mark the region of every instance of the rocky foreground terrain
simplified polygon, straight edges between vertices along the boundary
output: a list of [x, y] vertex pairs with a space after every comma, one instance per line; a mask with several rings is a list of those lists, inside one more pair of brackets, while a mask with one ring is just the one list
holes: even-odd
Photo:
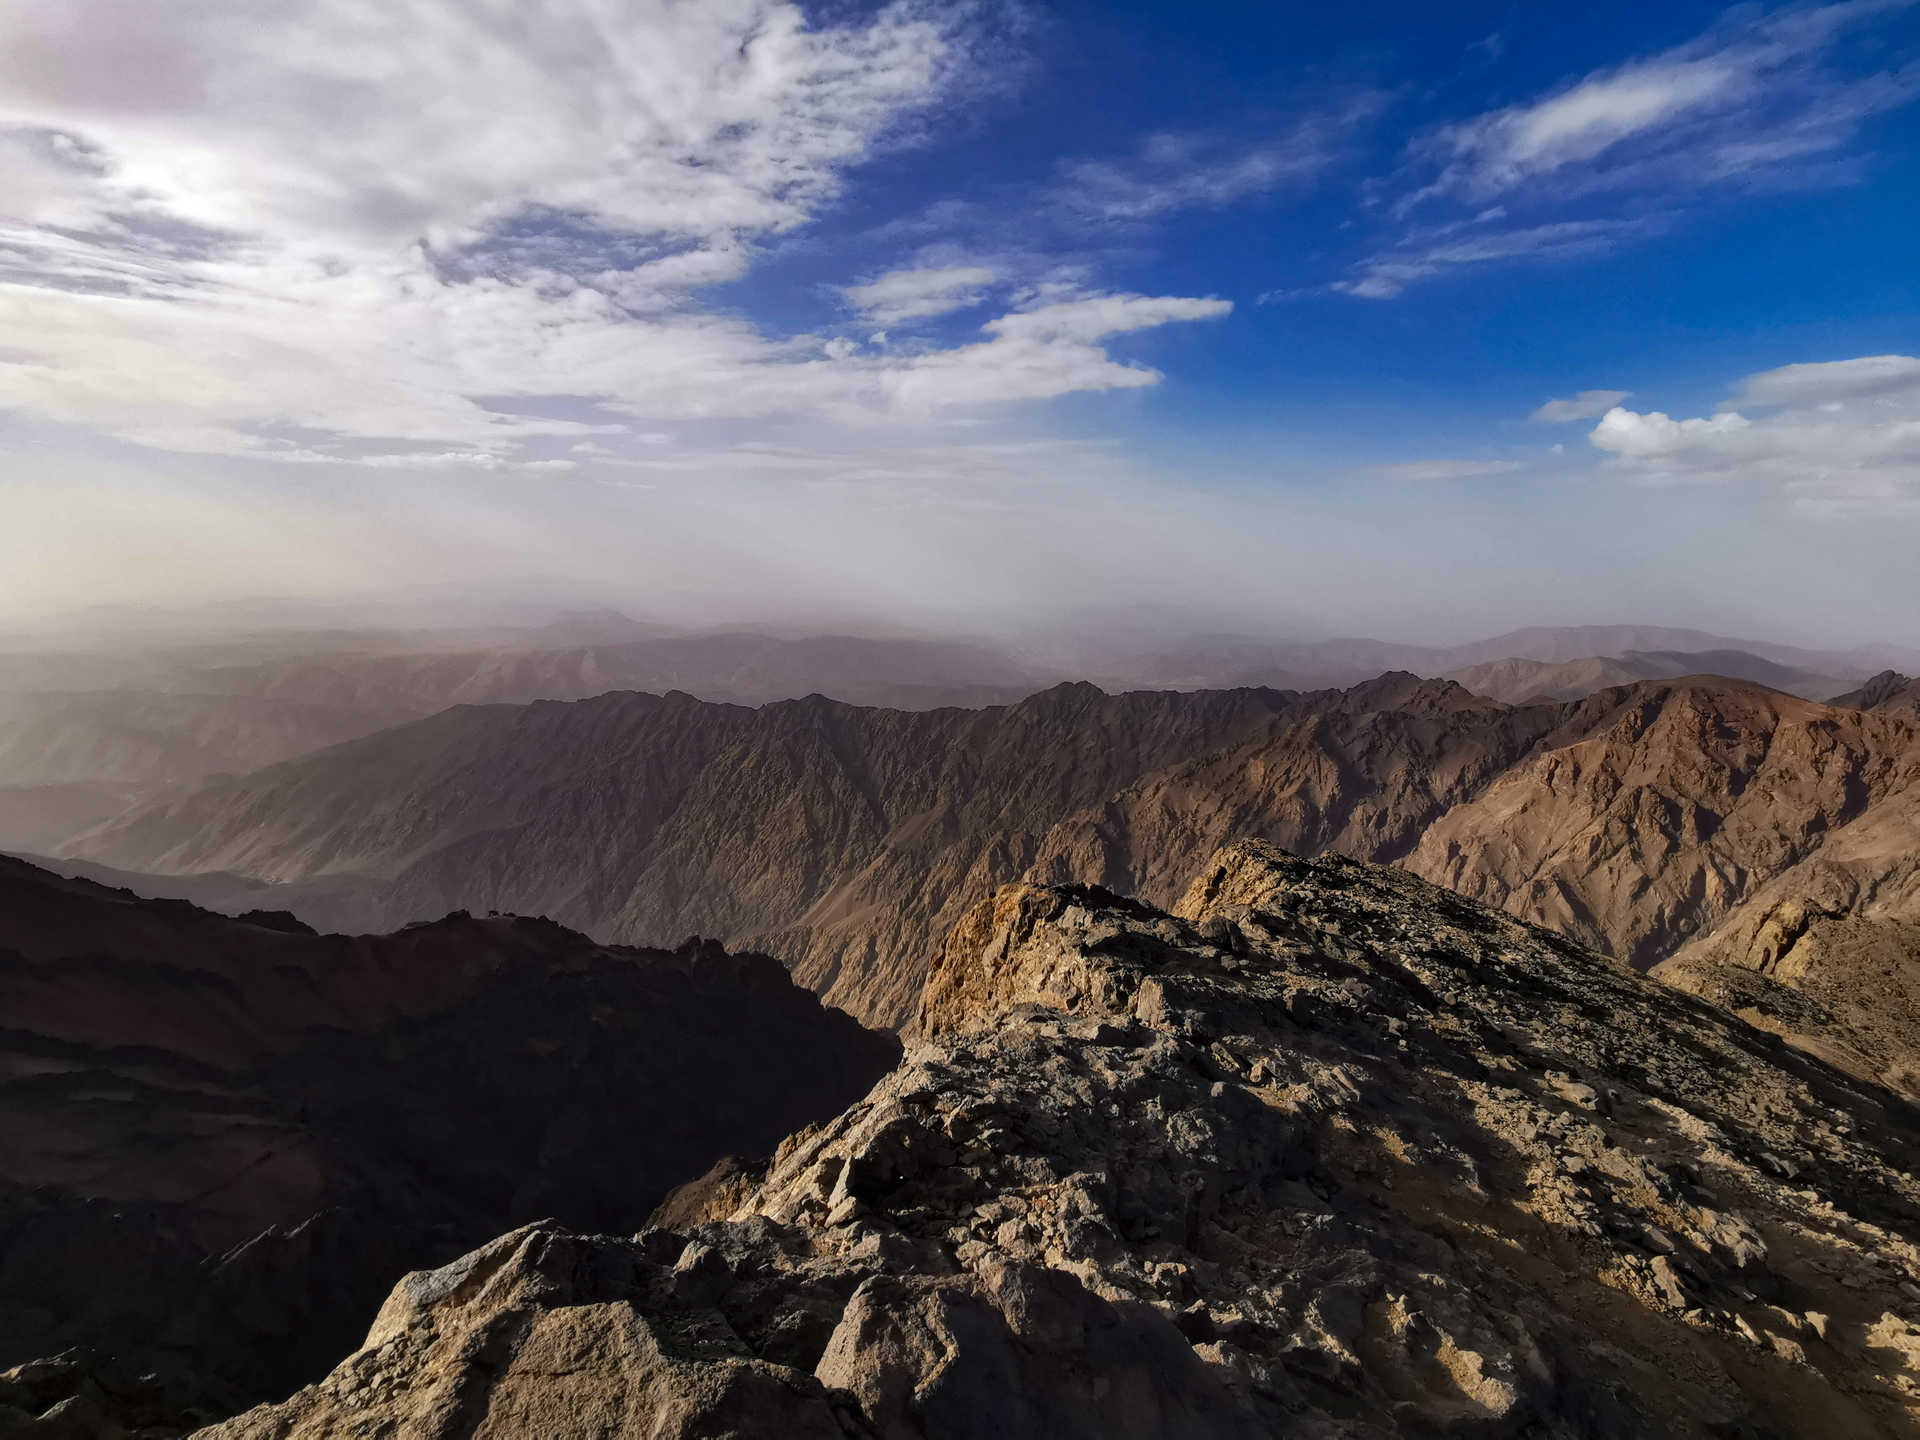
[[974, 909], [951, 936], [924, 989], [916, 1041], [898, 1067], [836, 1119], [787, 1138], [758, 1179], [734, 1166], [677, 1195], [651, 1228], [599, 1235], [543, 1221], [395, 1286], [359, 1347], [323, 1381], [206, 1432], [226, 1440], [354, 1434], [423, 1436], [1164, 1437], [1495, 1435], [1550, 1437], [1904, 1435], [1920, 1418], [1920, 1116], [1905, 1101], [1603, 956], [1393, 870], [1244, 843], [1219, 854], [1170, 915], [1093, 887], [1014, 885]]
[[794, 1127], [830, 1118], [894, 1064], [900, 1049], [794, 986], [777, 961], [694, 943], [672, 952], [603, 948], [548, 921], [456, 915], [383, 937], [316, 936], [282, 913], [226, 919], [177, 901], [153, 901], [0, 858], [0, 1370], [81, 1346], [113, 1359], [103, 1370], [79, 1359], [0, 1380], [0, 1432], [63, 1402], [73, 1426], [25, 1434], [113, 1434], [101, 1418], [183, 1422], [287, 1394], [352, 1348], [398, 1273], [454, 1257], [510, 1226], [549, 1215], [589, 1229], [633, 1229], [674, 1186], [730, 1150], [769, 1148]]

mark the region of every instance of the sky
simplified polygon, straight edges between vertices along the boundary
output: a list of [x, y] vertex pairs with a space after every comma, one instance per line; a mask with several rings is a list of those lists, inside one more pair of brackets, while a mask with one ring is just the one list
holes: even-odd
[[1920, 0], [1784, 5], [1225, 5], [1037, 0], [791, 4], [765, 0], [0, 0], [0, 608], [0, 619], [31, 624], [102, 606], [181, 607], [433, 587], [599, 599], [672, 621], [782, 618], [1004, 634], [1158, 613], [1214, 630], [1458, 640], [1520, 624], [1637, 620], [1820, 643], [1920, 642]]

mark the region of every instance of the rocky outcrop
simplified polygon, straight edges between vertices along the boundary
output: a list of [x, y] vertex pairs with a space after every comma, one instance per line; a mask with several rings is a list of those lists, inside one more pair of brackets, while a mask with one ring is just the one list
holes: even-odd
[[673, 1227], [597, 1236], [539, 1223], [396, 1287], [359, 1348], [319, 1384], [207, 1432], [220, 1440], [359, 1434], [544, 1436], [1184, 1437], [1458, 1435], [1585, 1437], [1902, 1434], [1920, 1420], [1920, 1115], [1890, 1093], [1852, 1079], [1697, 999], [1402, 873], [1339, 859], [1306, 861], [1253, 842], [1217, 856], [1171, 915], [1090, 887], [1011, 886], [975, 909], [953, 933], [925, 989], [917, 1042], [897, 1069], [837, 1119], [786, 1140], [759, 1186], [715, 1219], [724, 1184]]
[[317, 936], [286, 915], [215, 916], [178, 901], [151, 901], [0, 858], [0, 1367], [89, 1346], [112, 1363], [41, 1367], [38, 1394], [62, 1375], [92, 1405], [152, 1371], [180, 1415], [227, 1413], [316, 1377], [363, 1333], [367, 1315], [400, 1273], [459, 1253], [512, 1225], [550, 1215], [585, 1228], [636, 1228], [670, 1189], [732, 1151], [763, 1153], [794, 1127], [833, 1116], [895, 1062], [898, 1045], [823, 1007], [772, 959], [695, 942], [671, 952], [605, 948], [545, 920], [457, 915], [382, 937]]

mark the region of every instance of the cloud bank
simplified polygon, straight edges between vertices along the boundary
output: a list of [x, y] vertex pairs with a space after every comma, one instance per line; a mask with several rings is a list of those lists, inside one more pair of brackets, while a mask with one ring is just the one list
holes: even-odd
[[1678, 419], [1659, 411], [1640, 413], [1621, 407], [1609, 409], [1589, 437], [1629, 479], [1645, 484], [1732, 484], [1791, 497], [1801, 509], [1821, 515], [1920, 513], [1920, 356], [1885, 355], [1830, 362], [1796, 364], [1746, 377], [1736, 388], [1734, 402], [1757, 414], [1727, 407], [1710, 416]]
[[[837, 336], [769, 333], [703, 293], [746, 276], [766, 240], [804, 226], [840, 195], [854, 166], [913, 140], [943, 108], [994, 84], [975, 52], [995, 21], [982, 5], [897, 0], [862, 19], [821, 27], [781, 0], [716, 0], [698, 5], [567, 0], [537, 7], [420, 0], [371, 9], [347, 0], [154, 6], [128, 1], [0, 0], [0, 94], [0, 327], [18, 340], [0, 365], [0, 408], [162, 450], [303, 463], [426, 466], [571, 465], [569, 445], [591, 436], [605, 450], [674, 422], [804, 416], [867, 426], [944, 409], [1154, 383], [1157, 371], [1108, 356], [1103, 337], [1220, 312], [1213, 302], [1082, 295], [1090, 309], [1006, 314], [984, 342], [898, 355]], [[996, 276], [982, 266], [893, 273], [843, 291], [872, 324], [900, 324], [980, 304]]]

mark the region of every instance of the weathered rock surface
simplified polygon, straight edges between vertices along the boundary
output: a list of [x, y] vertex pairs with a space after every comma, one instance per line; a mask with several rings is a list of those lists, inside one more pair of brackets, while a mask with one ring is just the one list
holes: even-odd
[[[454, 916], [384, 937], [317, 936], [282, 914], [226, 919], [177, 901], [151, 901], [0, 858], [0, 1368], [85, 1345], [111, 1361], [107, 1370], [76, 1362], [41, 1375], [72, 1378], [71, 1399], [155, 1370], [178, 1412], [227, 1413], [316, 1377], [363, 1333], [368, 1313], [405, 1270], [452, 1257], [512, 1225], [552, 1214], [584, 1228], [635, 1228], [670, 1188], [730, 1151], [766, 1151], [792, 1128], [833, 1116], [895, 1062], [898, 1045], [821, 1006], [772, 959], [693, 944], [675, 952], [603, 948], [548, 921]], [[0, 1435], [11, 1404], [0, 1381]]]
[[957, 926], [924, 992], [917, 1042], [899, 1068], [836, 1120], [785, 1141], [760, 1186], [738, 1202], [723, 1175], [682, 1208], [683, 1224], [619, 1239], [537, 1224], [395, 1288], [360, 1348], [319, 1384], [206, 1432], [223, 1440], [339, 1435], [496, 1436], [1236, 1437], [1278, 1435], [1883, 1436], [1913, 1433], [1920, 1404], [1920, 1113], [1696, 999], [1400, 872], [1338, 859], [1304, 861], [1254, 842], [1223, 851], [1170, 916], [1095, 888], [1010, 886]]

